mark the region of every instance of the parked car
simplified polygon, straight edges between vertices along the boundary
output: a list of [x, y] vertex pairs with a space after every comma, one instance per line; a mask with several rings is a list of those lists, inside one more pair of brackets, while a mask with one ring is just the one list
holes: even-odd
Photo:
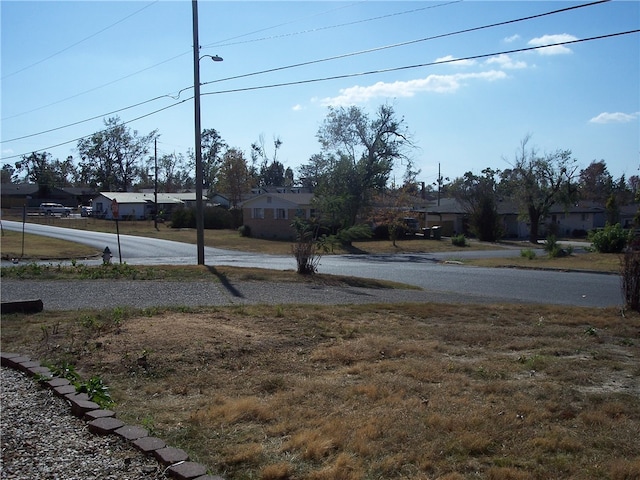
[[403, 228], [406, 235], [414, 235], [420, 231], [420, 226], [418, 221], [416, 218], [406, 217], [403, 220]]
[[57, 214], [65, 217], [70, 215], [72, 210], [70, 207], [66, 207], [61, 204], [57, 203], [41, 203], [39, 209], [41, 214], [48, 215], [55, 215]]
[[89, 217], [93, 216], [93, 211], [91, 206], [82, 206], [81, 209], [81, 217]]

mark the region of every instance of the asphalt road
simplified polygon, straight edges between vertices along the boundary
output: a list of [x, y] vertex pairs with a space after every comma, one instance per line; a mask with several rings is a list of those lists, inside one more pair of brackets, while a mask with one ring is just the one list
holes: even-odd
[[[418, 286], [423, 289], [423, 298], [446, 301], [482, 301], [549, 304], [600, 307], [619, 306], [623, 304], [619, 276], [595, 273], [473, 267], [444, 263], [452, 254], [426, 254], [372, 255], [332, 255], [322, 257], [318, 271], [322, 273], [356, 276], [396, 281]], [[120, 235], [120, 248], [123, 261], [131, 265], [196, 264], [196, 245], [140, 237]], [[296, 267], [293, 256], [276, 256], [224, 250], [207, 247], [205, 251], [205, 263], [212, 266], [225, 265], [290, 270]], [[117, 235], [26, 223], [25, 232], [70, 240], [103, 250], [108, 245], [114, 256], [112, 260], [119, 261]], [[473, 251], [456, 253], [454, 258], [490, 256], [520, 256], [519, 249], [501, 249], [493, 251]], [[22, 231], [22, 222], [2, 221], [3, 229]], [[283, 300], [296, 301], [297, 294], [289, 287], [289, 293], [283, 297], [274, 291], [273, 296]], [[89, 260], [85, 263], [101, 263], [101, 260]], [[2, 287], [3, 301], [7, 291]]]

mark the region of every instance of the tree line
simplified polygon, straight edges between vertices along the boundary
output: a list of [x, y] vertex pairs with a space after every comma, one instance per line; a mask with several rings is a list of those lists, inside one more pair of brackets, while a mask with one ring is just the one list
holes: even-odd
[[[315, 210], [322, 213], [321, 222], [336, 231], [346, 231], [359, 224], [384, 222], [392, 227], [399, 224], [404, 209], [416, 196], [435, 193], [434, 185], [423, 186], [417, 181], [420, 171], [416, 169], [412, 155], [415, 147], [404, 118], [398, 116], [392, 106], [384, 104], [370, 114], [357, 107], [330, 107], [316, 134], [321, 149], [297, 169], [297, 176], [279, 161], [278, 154], [283, 141], [277, 136], [268, 144], [262, 135], [249, 148], [249, 159], [241, 148], [229, 146], [215, 128], [202, 131], [203, 186], [208, 195], [223, 193], [235, 207], [244, 194], [256, 187], [273, 186], [299, 186], [314, 192]], [[521, 216], [531, 223], [531, 238], [537, 238], [537, 227], [555, 203], [569, 205], [579, 200], [593, 201], [605, 205], [611, 222], [615, 224], [618, 207], [639, 200], [640, 180], [639, 176], [612, 178], [604, 160], [594, 161], [582, 170], [570, 150], [562, 149], [542, 155], [532, 145], [527, 135], [520, 143], [513, 158], [505, 159], [511, 168], [500, 170], [485, 168], [479, 175], [469, 172], [446, 183], [439, 178], [437, 188], [440, 195], [457, 198], [467, 209], [473, 233], [483, 240], [497, 240], [501, 235], [497, 212], [498, 202], [509, 198], [517, 203]], [[86, 186], [105, 191], [131, 191], [154, 188], [157, 174], [158, 191], [167, 193], [195, 189], [195, 152], [154, 155], [153, 144], [161, 136], [157, 130], [144, 135], [127, 127], [117, 116], [105, 120], [105, 129], [77, 141], [78, 158], [54, 159], [48, 152], [35, 152], [2, 167], [2, 182], [27, 182], [54, 187]], [[400, 182], [391, 181], [392, 172], [399, 167], [405, 171]]]

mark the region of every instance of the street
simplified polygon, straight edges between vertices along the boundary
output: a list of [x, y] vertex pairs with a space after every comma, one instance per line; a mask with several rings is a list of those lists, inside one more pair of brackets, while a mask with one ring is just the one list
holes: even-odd
[[[396, 255], [328, 255], [321, 258], [318, 272], [322, 273], [388, 280], [418, 286], [432, 294], [440, 293], [446, 298], [488, 297], [497, 301], [599, 307], [623, 306], [619, 275], [579, 272], [565, 272], [525, 269], [486, 268], [443, 263], [452, 254], [400, 254]], [[133, 265], [196, 264], [196, 245], [142, 237], [120, 235], [120, 244], [123, 262]], [[297, 267], [293, 256], [265, 255], [205, 247], [205, 263], [211, 266], [222, 265], [264, 268], [280, 270], [293, 270]], [[119, 259], [117, 238], [115, 234], [110, 234], [26, 223], [24, 232], [69, 240], [92, 246], [100, 250], [108, 246], [112, 253], [114, 262]], [[465, 252], [455, 256], [519, 255], [519, 249], [478, 252]], [[2, 226], [8, 230], [22, 231], [22, 222], [3, 221]], [[100, 264], [101, 258], [82, 262], [89, 264]]]

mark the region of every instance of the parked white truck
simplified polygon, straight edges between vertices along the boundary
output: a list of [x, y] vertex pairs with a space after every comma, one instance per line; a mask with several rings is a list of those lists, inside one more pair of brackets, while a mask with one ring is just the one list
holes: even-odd
[[64, 217], [71, 215], [72, 208], [63, 206], [62, 204], [56, 203], [41, 203], [39, 208], [40, 214], [49, 215], [60, 215]]

